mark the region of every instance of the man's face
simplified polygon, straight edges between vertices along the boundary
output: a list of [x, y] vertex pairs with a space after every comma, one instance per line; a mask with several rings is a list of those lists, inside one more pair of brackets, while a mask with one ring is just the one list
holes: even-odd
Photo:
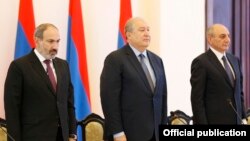
[[51, 59], [55, 58], [56, 55], [58, 51], [59, 44], [60, 38], [59, 33], [57, 29], [52, 27], [48, 27], [44, 32], [43, 35], [43, 39], [37, 38], [36, 37], [36, 42], [39, 52], [47, 59]]
[[216, 50], [222, 53], [226, 52], [229, 48], [230, 44], [230, 36], [229, 32], [227, 28], [223, 26], [218, 26], [214, 27], [214, 32], [213, 36], [209, 37], [208, 38], [210, 45]]
[[140, 20], [136, 20], [133, 26], [133, 31], [128, 33], [128, 40], [130, 44], [136, 48], [138, 48], [140, 50], [144, 50], [149, 46], [151, 37], [150, 36], [150, 29], [149, 27], [144, 21]]

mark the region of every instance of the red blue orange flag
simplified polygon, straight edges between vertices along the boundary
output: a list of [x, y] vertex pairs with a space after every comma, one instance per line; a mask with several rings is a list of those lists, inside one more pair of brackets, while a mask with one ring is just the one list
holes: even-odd
[[17, 30], [16, 38], [15, 53], [14, 57], [15, 59], [20, 57], [30, 52], [31, 49], [35, 47], [34, 41], [33, 39], [33, 35], [35, 28], [34, 15], [33, 11], [33, 7], [32, 0], [20, 0], [19, 9], [18, 23]]
[[[86, 49], [85, 44], [84, 29], [82, 17], [81, 1], [79, 0], [70, 0], [69, 9], [68, 27], [67, 44], [67, 60], [69, 64], [70, 70], [71, 72], [72, 82], [74, 86], [75, 105], [76, 111], [76, 118], [78, 121], [83, 119], [88, 115], [89, 115], [91, 111], [90, 102], [90, 94], [88, 76]], [[77, 140], [81, 141], [81, 130], [79, 129], [78, 128], [77, 132], [79, 139]]]
[[120, 0], [120, 17], [119, 24], [118, 39], [118, 48], [121, 48], [126, 43], [126, 39], [124, 31], [124, 27], [126, 23], [126, 21], [132, 17], [131, 2], [130, 0]]

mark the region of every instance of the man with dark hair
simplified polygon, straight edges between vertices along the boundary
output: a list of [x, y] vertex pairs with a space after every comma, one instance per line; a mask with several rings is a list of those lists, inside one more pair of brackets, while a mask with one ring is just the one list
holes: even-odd
[[46, 23], [47, 24], [42, 24], [37, 27], [35, 33], [35, 41], [36, 47], [27, 55], [13, 61], [10, 65], [5, 83], [4, 92], [4, 98], [5, 112], [7, 123], [7, 129], [9, 134], [17, 141], [61, 141], [76, 140], [76, 126], [73, 88], [68, 65], [66, 61], [55, 57], [58, 50], [60, 38], [58, 29], [54, 25]]

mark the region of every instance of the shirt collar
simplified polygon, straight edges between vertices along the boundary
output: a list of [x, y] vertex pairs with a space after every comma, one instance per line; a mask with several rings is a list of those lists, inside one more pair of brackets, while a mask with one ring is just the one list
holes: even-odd
[[139, 51], [134, 47], [130, 44], [129, 45], [137, 57], [141, 54], [142, 54], [146, 57], [144, 58], [147, 58], [147, 50], [146, 50], [142, 52]]
[[211, 46], [210, 48], [212, 51], [216, 56], [220, 61], [224, 55], [225, 56], [227, 55], [225, 53], [221, 53], [213, 48]]
[[[47, 59], [45, 58], [40, 54], [36, 48], [35, 47], [34, 52], [40, 61], [41, 62], [42, 62]], [[50, 60], [52, 61], [51, 58]]]

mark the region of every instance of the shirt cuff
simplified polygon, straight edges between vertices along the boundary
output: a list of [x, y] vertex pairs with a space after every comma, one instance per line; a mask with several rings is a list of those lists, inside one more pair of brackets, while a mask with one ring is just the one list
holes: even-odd
[[122, 131], [122, 132], [117, 133], [112, 136], [115, 138], [120, 137], [126, 134]]

